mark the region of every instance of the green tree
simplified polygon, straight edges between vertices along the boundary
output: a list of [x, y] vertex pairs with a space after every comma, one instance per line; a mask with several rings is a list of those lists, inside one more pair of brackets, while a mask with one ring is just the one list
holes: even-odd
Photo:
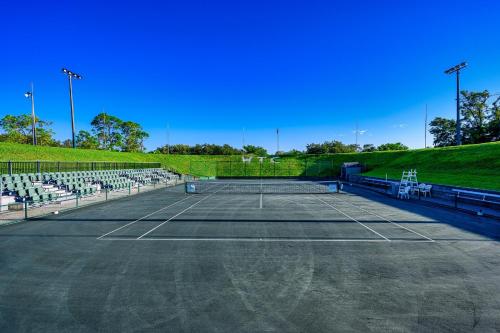
[[[0, 121], [0, 128], [5, 132], [0, 135], [0, 141], [30, 144], [32, 143], [32, 120], [31, 115], [25, 114], [19, 115], [5, 115]], [[52, 123], [51, 122], [42, 120], [37, 117], [36, 116], [35, 121], [37, 140], [37, 145], [50, 146], [57, 145], [57, 141], [53, 138], [54, 133], [50, 127]]]
[[66, 148], [72, 148], [72, 140], [68, 139], [67, 139], [63, 141], [58, 143], [58, 146]]
[[372, 144], [364, 144], [362, 150], [362, 152], [373, 152], [377, 150], [377, 148]]
[[434, 137], [434, 141], [433, 139], [434, 146], [438, 147], [451, 146], [456, 144], [455, 137], [456, 125], [456, 121], [452, 119], [448, 119], [440, 117], [437, 117], [429, 123], [430, 127], [429, 131]]
[[87, 131], [83, 130], [80, 130], [77, 135], [76, 138], [76, 144], [78, 148], [89, 149], [98, 149], [99, 147], [99, 143], [97, 139], [97, 138]]
[[95, 118], [91, 121], [92, 131], [97, 138], [99, 145], [99, 149], [112, 150], [116, 150], [122, 147], [123, 137], [121, 133], [121, 126], [123, 121], [117, 117], [108, 114], [103, 112], [94, 117]]
[[142, 126], [137, 123], [130, 121], [125, 121], [121, 122], [120, 126], [122, 138], [122, 150], [128, 152], [140, 152], [144, 151], [144, 140], [150, 135], [143, 130]]
[[320, 144], [315, 143], [311, 143], [306, 145], [306, 153], [309, 154], [322, 154], [327, 153], [326, 147]]
[[475, 92], [463, 91], [461, 92], [460, 107], [461, 119], [462, 137], [462, 142], [466, 144], [483, 143], [488, 141], [487, 131], [488, 111], [488, 105], [487, 101], [490, 96], [489, 92], [486, 90], [481, 92]]
[[389, 151], [404, 150], [408, 150], [409, 148], [405, 145], [399, 142], [395, 143], [388, 143], [380, 145], [377, 148], [378, 151]]
[[250, 145], [245, 145], [243, 148], [245, 152], [245, 153], [254, 155], [259, 156], [267, 156], [268, 154], [266, 149], [262, 147], [258, 146]]
[[185, 155], [190, 154], [190, 149], [189, 145], [181, 144], [170, 145], [170, 153], [173, 154], [183, 154]]
[[500, 141], [500, 97], [498, 97], [492, 104], [488, 111], [488, 118], [487, 133], [488, 141]]

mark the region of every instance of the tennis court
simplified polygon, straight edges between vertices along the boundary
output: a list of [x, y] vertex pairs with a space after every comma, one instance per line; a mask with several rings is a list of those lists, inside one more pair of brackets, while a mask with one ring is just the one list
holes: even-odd
[[83, 331], [148, 331], [245, 332], [277, 331], [294, 332], [370, 331], [493, 331], [500, 327], [500, 254], [498, 222], [443, 209], [408, 203], [358, 189], [345, 189], [338, 194], [334, 183], [275, 181], [195, 182], [187, 195], [184, 186], [163, 189], [1, 228], [0, 330]]

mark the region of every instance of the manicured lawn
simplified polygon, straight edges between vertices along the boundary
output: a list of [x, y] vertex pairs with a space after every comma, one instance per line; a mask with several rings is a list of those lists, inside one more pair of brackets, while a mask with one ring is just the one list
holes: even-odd
[[340, 171], [340, 165], [345, 162], [361, 162], [367, 170], [366, 175], [384, 178], [399, 179], [403, 170], [417, 169], [419, 181], [439, 184], [463, 186], [467, 187], [500, 190], [500, 142], [486, 144], [404, 151], [321, 155], [311, 155], [296, 157], [281, 158], [278, 163], [272, 163], [270, 159], [265, 159], [262, 165], [255, 157], [250, 164], [243, 164], [240, 156], [216, 156], [172, 155], [137, 153], [127, 153], [92, 150], [44, 147], [35, 147], [28, 145], [0, 143], [0, 161], [27, 161], [42, 160], [53, 161], [96, 161], [159, 162], [164, 166], [182, 173], [187, 173], [199, 176], [252, 176], [256, 177], [277, 176], [337, 176]]

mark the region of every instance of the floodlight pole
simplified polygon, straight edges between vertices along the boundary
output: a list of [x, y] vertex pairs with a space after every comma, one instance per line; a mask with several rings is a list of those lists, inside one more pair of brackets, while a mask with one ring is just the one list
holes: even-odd
[[33, 145], [37, 145], [36, 132], [36, 120], [35, 116], [34, 97], [34, 86], [32, 81], [31, 86], [31, 91], [26, 92], [25, 95], [28, 99], [29, 97], [31, 101], [31, 107], [32, 125], [32, 141]]
[[71, 116], [72, 136], [72, 148], [76, 148], [75, 135], [75, 131], [74, 112], [73, 96], [72, 87], [72, 78], [79, 79], [83, 78], [79, 75], [68, 70], [64, 68], [63, 67], [62, 72], [68, 76], [69, 84], [69, 92], [70, 102]]
[[461, 132], [460, 101], [460, 70], [457, 70], [456, 73], [456, 144], [457, 146], [461, 145]]
[[456, 146], [461, 145], [461, 130], [460, 107], [460, 70], [461, 70], [467, 66], [467, 62], [463, 62], [445, 71], [445, 74], [449, 74], [456, 73], [456, 128]]

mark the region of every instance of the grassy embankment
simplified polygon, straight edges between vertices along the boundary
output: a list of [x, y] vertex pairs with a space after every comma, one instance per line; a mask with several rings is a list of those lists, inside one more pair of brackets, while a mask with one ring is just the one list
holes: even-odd
[[242, 164], [240, 156], [200, 156], [110, 152], [106, 151], [43, 147], [34, 147], [27, 145], [0, 143], [0, 161], [27, 161], [39, 160], [56, 161], [95, 161], [138, 162], [160, 162], [165, 167], [169, 167], [179, 172], [205, 176], [219, 175], [232, 176], [336, 176], [342, 162], [355, 161], [363, 163], [368, 171], [364, 174], [384, 178], [400, 179], [402, 170], [417, 169], [419, 181], [431, 183], [500, 190], [500, 142], [487, 144], [393, 152], [356, 153], [283, 158], [276, 165], [266, 159], [262, 165], [255, 159], [248, 165]]

